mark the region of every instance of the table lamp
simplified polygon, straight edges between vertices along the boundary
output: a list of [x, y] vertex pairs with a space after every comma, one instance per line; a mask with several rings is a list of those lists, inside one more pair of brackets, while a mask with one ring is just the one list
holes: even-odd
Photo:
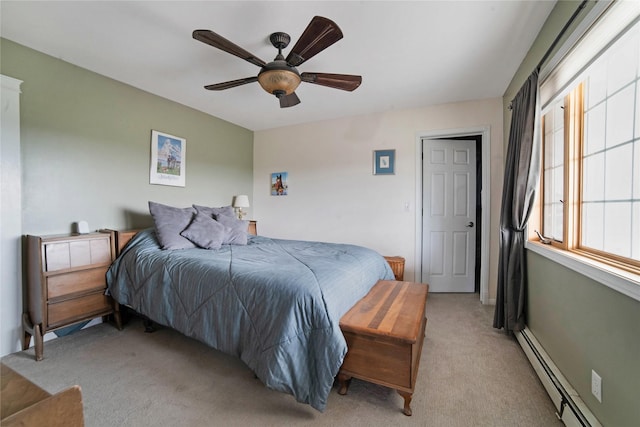
[[248, 196], [246, 195], [236, 195], [234, 197], [232, 205], [236, 212], [238, 216], [238, 218], [242, 220], [246, 213], [244, 212], [243, 212], [242, 208], [246, 208], [250, 206]]

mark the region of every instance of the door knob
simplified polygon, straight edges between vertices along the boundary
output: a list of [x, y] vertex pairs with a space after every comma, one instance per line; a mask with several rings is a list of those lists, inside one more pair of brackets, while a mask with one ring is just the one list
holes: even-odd
[[474, 222], [472, 222], [470, 221], [467, 225], [466, 227], [472, 228], [473, 226], [474, 228]]

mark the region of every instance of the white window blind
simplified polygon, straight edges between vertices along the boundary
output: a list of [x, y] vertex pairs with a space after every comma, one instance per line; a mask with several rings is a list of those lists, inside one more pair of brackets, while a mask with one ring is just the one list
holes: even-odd
[[[575, 44], [568, 49], [564, 49], [565, 54], [560, 53], [548, 63], [551, 64], [540, 72], [543, 77], [540, 92], [540, 100], [543, 111], [555, 99], [563, 95], [573, 86], [580, 75], [599, 55], [605, 49], [619, 37], [627, 27], [631, 26], [640, 19], [640, 1], [624, 1], [618, 0], [611, 3], [603, 2], [600, 7], [594, 7], [594, 11], [599, 15], [584, 20], [595, 20], [591, 27], [582, 29], [583, 33]], [[607, 4], [606, 13], [601, 12]], [[553, 68], [549, 72], [549, 66]], [[590, 21], [585, 24], [590, 25]]]

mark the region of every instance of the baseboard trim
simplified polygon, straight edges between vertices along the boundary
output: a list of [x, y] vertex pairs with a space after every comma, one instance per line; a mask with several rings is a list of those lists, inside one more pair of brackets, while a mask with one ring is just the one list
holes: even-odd
[[516, 333], [516, 337], [522, 348], [540, 379], [556, 408], [556, 414], [561, 421], [567, 426], [586, 427], [603, 427], [584, 403], [575, 390], [561, 373], [557, 367], [528, 328], [523, 329], [525, 330]]

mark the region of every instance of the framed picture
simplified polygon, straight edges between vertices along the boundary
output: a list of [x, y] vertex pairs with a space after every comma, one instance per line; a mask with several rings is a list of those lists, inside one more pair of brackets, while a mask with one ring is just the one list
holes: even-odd
[[271, 196], [286, 196], [288, 192], [288, 173], [286, 172], [271, 173]]
[[185, 187], [186, 169], [186, 139], [178, 137], [165, 133], [154, 130], [152, 130], [151, 141], [150, 180], [150, 184], [155, 184]]
[[373, 158], [373, 175], [391, 175], [395, 174], [395, 149], [390, 149], [388, 150], [375, 150]]

